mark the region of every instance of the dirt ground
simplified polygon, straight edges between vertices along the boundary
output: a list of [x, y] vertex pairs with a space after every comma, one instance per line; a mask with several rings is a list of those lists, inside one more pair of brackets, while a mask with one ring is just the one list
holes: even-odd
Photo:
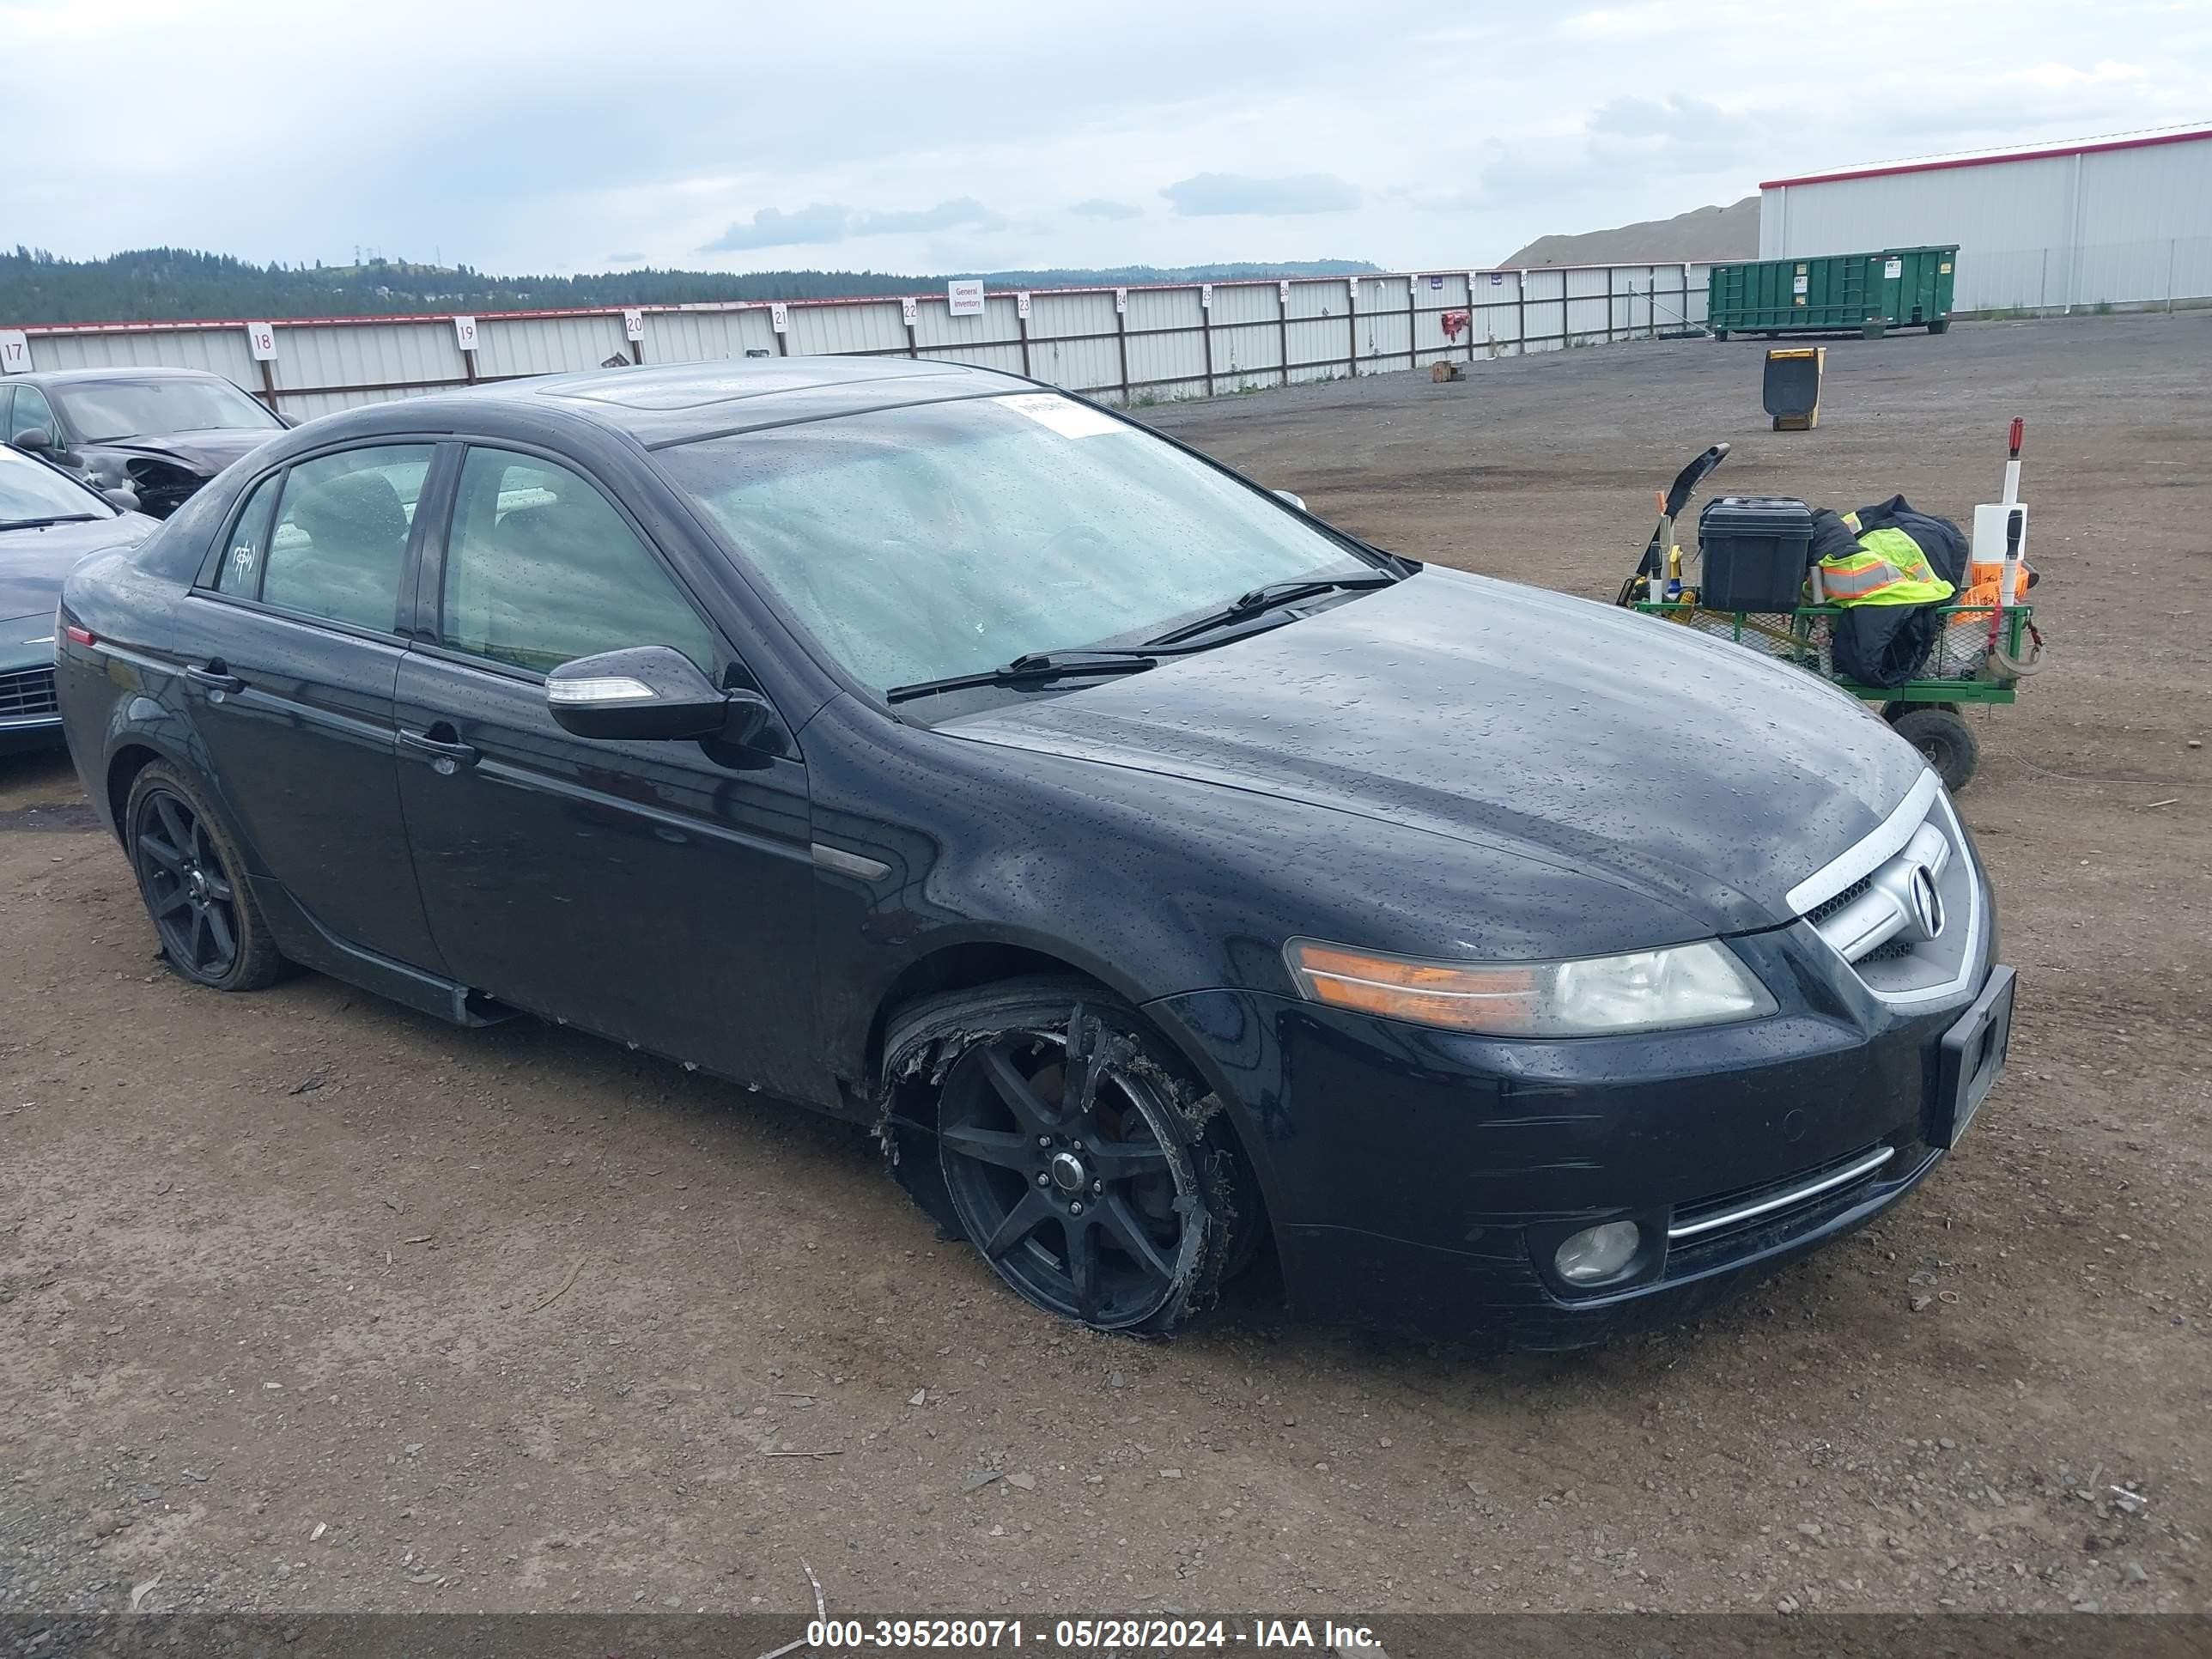
[[832, 1612], [1448, 1609], [2191, 1609], [2212, 1608], [2212, 313], [1961, 326], [1947, 337], [1833, 343], [1818, 432], [1765, 431], [1757, 342], [1638, 344], [1480, 366], [1460, 386], [1403, 374], [1149, 411], [1152, 417], [1369, 538], [1416, 556], [1600, 596], [1615, 586], [1650, 523], [1650, 490], [1709, 441], [1734, 441], [1725, 485], [1850, 506], [1894, 492], [1959, 517], [1997, 486], [2005, 419], [2024, 413], [2049, 671], [1983, 723], [1983, 775], [1961, 801], [2000, 888], [2005, 954], [2022, 975], [2011, 1071], [1957, 1156], [1898, 1212], [1698, 1324], [1564, 1359], [1383, 1344], [1293, 1323], [1252, 1283], [1212, 1323], [1165, 1346], [1061, 1329], [1001, 1290], [972, 1253], [939, 1243], [858, 1133], [550, 1028], [453, 1029], [314, 976], [246, 998], [191, 990], [164, 971], [118, 849], [95, 830], [64, 763], [0, 764], [0, 1609], [155, 1608], [811, 1610], [810, 1566]]

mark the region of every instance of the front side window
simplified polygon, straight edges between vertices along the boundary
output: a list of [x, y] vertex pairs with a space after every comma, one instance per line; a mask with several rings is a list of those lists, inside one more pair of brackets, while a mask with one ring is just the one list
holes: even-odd
[[229, 382], [216, 377], [181, 377], [141, 380], [88, 380], [55, 388], [74, 428], [85, 441], [98, 442], [125, 437], [225, 428], [282, 428], [282, 423], [269, 410]]
[[36, 386], [24, 386], [17, 388], [13, 411], [10, 416], [11, 428], [6, 434], [7, 441], [12, 443], [18, 435], [27, 431], [36, 431], [43, 434], [51, 444], [59, 445], [59, 437], [49, 401]]
[[594, 485], [567, 467], [538, 457], [489, 448], [471, 447], [462, 468], [445, 566], [441, 634], [449, 647], [540, 673], [580, 657], [646, 644], [666, 644], [712, 673], [716, 655], [709, 629], [648, 548]]
[[[295, 465], [285, 475], [275, 520], [264, 547], [252, 549], [246, 562], [260, 568], [258, 597], [266, 604], [386, 633], [395, 629], [400, 580], [413, 515], [432, 458], [430, 445], [382, 445], [338, 453]], [[226, 556], [222, 587], [236, 592], [228, 580], [239, 550], [234, 544]], [[251, 508], [240, 526], [250, 529]]]
[[862, 683], [877, 690], [986, 670], [1026, 654], [1146, 637], [1276, 580], [1372, 572], [1350, 549], [1246, 486], [1142, 429], [1054, 394], [1024, 393], [891, 410], [683, 444], [657, 455], [673, 482], [725, 529], [740, 555], [834, 658]]

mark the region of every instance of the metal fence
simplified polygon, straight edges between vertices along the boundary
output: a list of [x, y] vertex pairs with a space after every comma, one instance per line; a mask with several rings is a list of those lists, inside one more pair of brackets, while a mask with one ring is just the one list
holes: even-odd
[[1700, 263], [1565, 267], [988, 293], [978, 311], [957, 312], [949, 291], [877, 299], [723, 303], [450, 316], [46, 325], [0, 330], [0, 364], [9, 369], [163, 365], [212, 370], [254, 392], [272, 407], [298, 416], [459, 386], [597, 366], [822, 355], [895, 356], [964, 362], [1012, 371], [1109, 401], [1137, 404], [1697, 331], [1705, 319], [1707, 267]]

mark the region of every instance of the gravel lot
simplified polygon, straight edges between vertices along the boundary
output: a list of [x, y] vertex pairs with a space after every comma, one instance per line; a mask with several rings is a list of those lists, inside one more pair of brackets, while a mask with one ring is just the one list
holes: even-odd
[[1158, 422], [1401, 551], [1597, 596], [1615, 586], [1650, 524], [1651, 489], [1712, 439], [1739, 446], [1718, 483], [1850, 506], [1893, 492], [1957, 517], [1996, 491], [2005, 418], [2024, 412], [2050, 671], [1984, 725], [1984, 772], [1961, 804], [1999, 882], [2006, 955], [2023, 976], [2012, 1069], [1958, 1156], [1899, 1212], [1699, 1324], [1571, 1358], [1504, 1358], [1369, 1341], [1288, 1322], [1261, 1276], [1203, 1328], [1168, 1346], [1090, 1337], [1035, 1315], [908, 1206], [857, 1132], [538, 1024], [455, 1030], [318, 977], [233, 999], [190, 989], [163, 970], [126, 869], [58, 761], [0, 763], [0, 1607], [119, 1608], [142, 1584], [147, 1608], [811, 1610], [807, 1562], [835, 1613], [1071, 1610], [2212, 1608], [2212, 736], [2211, 313], [2075, 319], [1833, 344], [1820, 430], [1773, 435], [1758, 409], [1759, 343], [1640, 344], [1480, 366], [1460, 386], [1403, 374], [1149, 411]]

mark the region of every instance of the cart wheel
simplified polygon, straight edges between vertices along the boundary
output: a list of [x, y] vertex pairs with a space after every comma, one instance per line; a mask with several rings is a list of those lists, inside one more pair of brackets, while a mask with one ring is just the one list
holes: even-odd
[[1729, 337], [1729, 331], [1723, 329], [1715, 329], [1713, 332], [1714, 338], [1717, 341], [1726, 341]]
[[1880, 323], [1869, 322], [1863, 325], [1862, 331], [1863, 337], [1868, 340], [1880, 340], [1886, 337], [1886, 325]]
[[1940, 319], [1927, 323], [1927, 332], [1930, 335], [1941, 335], [1946, 333], [1949, 326], [1949, 319]]
[[1974, 775], [1978, 759], [1978, 743], [1966, 721], [1955, 711], [1934, 705], [1911, 705], [1889, 720], [1896, 732], [1923, 753], [1945, 785], [1954, 793], [1964, 791]]

